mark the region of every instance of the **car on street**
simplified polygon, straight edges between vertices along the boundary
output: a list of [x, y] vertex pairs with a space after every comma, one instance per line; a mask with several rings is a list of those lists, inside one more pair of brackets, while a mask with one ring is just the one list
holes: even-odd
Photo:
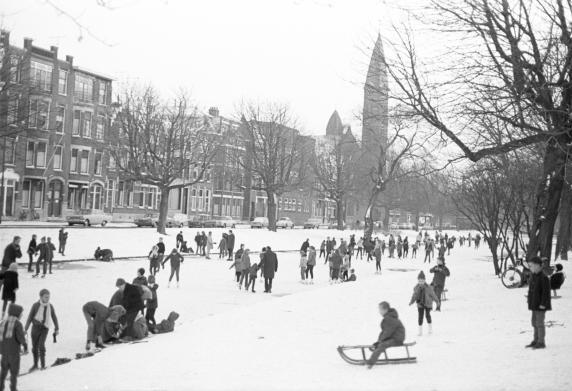
[[329, 224], [328, 223], [324, 223], [321, 218], [310, 218], [303, 224], [304, 229], [312, 229], [325, 228], [329, 228]]
[[80, 214], [76, 214], [67, 216], [66, 220], [69, 226], [78, 225], [90, 226], [95, 225], [101, 225], [102, 227], [112, 220], [112, 216], [108, 214], [95, 212], [96, 213]]
[[168, 216], [165, 224], [167, 228], [181, 228], [188, 224], [188, 216], [184, 214], [175, 214], [171, 216]]
[[204, 227], [204, 223], [210, 218], [210, 216], [206, 214], [199, 214], [191, 217], [187, 222], [188, 227], [191, 228], [202, 228]]
[[268, 219], [269, 218], [263, 217], [256, 217], [250, 224], [251, 228], [257, 228], [261, 229], [262, 228], [267, 228], [269, 224]]
[[138, 227], [156, 227], [158, 216], [154, 214], [146, 214], [142, 216], [135, 219], [134, 220], [134, 224]]
[[287, 228], [291, 229], [294, 227], [294, 223], [292, 221], [289, 217], [281, 217], [276, 223], [276, 228], [280, 228], [287, 229]]
[[220, 217], [216, 217], [212, 219], [206, 220], [204, 221], [203, 226], [205, 228], [235, 228], [236, 225], [240, 223], [240, 222], [236, 220], [229, 216], [222, 216]]

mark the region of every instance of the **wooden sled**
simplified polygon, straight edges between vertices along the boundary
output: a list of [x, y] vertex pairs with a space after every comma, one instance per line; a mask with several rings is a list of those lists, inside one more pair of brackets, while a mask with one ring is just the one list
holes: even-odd
[[[355, 346], [338, 346], [337, 350], [343, 360], [353, 365], [367, 365], [367, 361], [370, 355], [369, 353], [366, 357], [366, 350], [371, 353], [374, 348], [370, 345], [359, 345]], [[411, 342], [400, 345], [391, 347], [387, 349], [405, 348], [407, 357], [397, 358], [389, 358], [387, 354], [387, 350], [384, 353], [384, 357], [377, 360], [375, 365], [398, 364], [407, 363], [414, 363], [417, 361], [416, 357], [412, 357], [409, 351], [409, 347], [414, 346], [416, 342]], [[353, 358], [347, 355], [346, 352], [352, 350], [361, 350], [361, 358]]]

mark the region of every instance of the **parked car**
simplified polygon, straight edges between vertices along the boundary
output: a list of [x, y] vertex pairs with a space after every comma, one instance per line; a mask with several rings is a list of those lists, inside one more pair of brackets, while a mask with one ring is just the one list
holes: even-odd
[[187, 215], [183, 214], [176, 214], [172, 216], [168, 216], [165, 224], [167, 228], [172, 228], [174, 227], [181, 228], [186, 224], [187, 224], [188, 219]]
[[204, 221], [203, 226], [205, 228], [235, 228], [236, 225], [240, 222], [228, 216], [222, 216], [220, 217], [216, 217], [216, 218]]
[[397, 230], [399, 228], [397, 223], [390, 223], [389, 225], [389, 229], [392, 230]]
[[318, 218], [311, 218], [304, 222], [303, 228], [306, 229], [317, 229], [322, 223], [322, 219]]
[[402, 223], [398, 225], [398, 228], [401, 229], [410, 230], [414, 230], [415, 227], [413, 223]]
[[202, 228], [204, 227], [204, 223], [210, 218], [210, 216], [205, 214], [198, 214], [200, 215], [195, 215], [190, 218], [187, 222], [187, 224], [189, 228]]
[[156, 227], [157, 222], [158, 218], [155, 214], [146, 214], [141, 217], [134, 219], [134, 224], [138, 227]]
[[267, 228], [269, 224], [268, 219], [265, 217], [256, 217], [250, 224], [251, 228]]
[[112, 216], [108, 214], [101, 213], [97, 213], [83, 214], [78, 214], [67, 216], [66, 220], [69, 226], [72, 226], [77, 224], [86, 226], [99, 225], [104, 226], [112, 220]]
[[281, 217], [276, 223], [276, 228], [281, 228], [285, 229], [288, 228], [292, 229], [294, 227], [294, 223], [292, 221], [289, 217]]

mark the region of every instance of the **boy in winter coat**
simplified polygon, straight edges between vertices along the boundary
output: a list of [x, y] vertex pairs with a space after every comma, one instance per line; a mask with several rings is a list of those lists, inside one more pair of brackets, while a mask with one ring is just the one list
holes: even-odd
[[157, 291], [159, 286], [155, 282], [155, 276], [148, 276], [148, 286], [152, 293], [152, 298], [149, 300], [147, 300], [147, 308], [145, 317], [150, 331], [154, 332], [156, 326], [155, 315], [156, 310], [158, 307], [158, 300]]
[[8, 303], [9, 302], [14, 303], [16, 300], [16, 292], [19, 287], [18, 268], [17, 263], [10, 263], [8, 270], [0, 274], [0, 278], [3, 282], [2, 301], [3, 299], [2, 314], [3, 319]]
[[164, 268], [164, 264], [168, 261], [170, 261], [171, 269], [171, 273], [169, 278], [168, 287], [170, 286], [170, 283], [174, 275], [176, 274], [177, 287], [179, 287], [179, 275], [180, 265], [184, 260], [183, 256], [179, 254], [176, 248], [174, 248], [169, 256], [166, 257], [162, 263], [162, 268]]
[[316, 250], [314, 246], [310, 246], [308, 252], [307, 266], [305, 274], [306, 279], [307, 281], [310, 276], [310, 284], [313, 284], [314, 274], [313, 275], [313, 270], [316, 264]]
[[429, 334], [432, 334], [432, 321], [430, 313], [432, 308], [433, 301], [435, 301], [439, 307], [440, 301], [433, 290], [431, 286], [426, 283], [425, 275], [423, 271], [421, 271], [418, 276], [418, 283], [414, 288], [410, 303], [409, 304], [417, 303], [418, 311], [418, 320], [419, 330], [418, 334], [420, 337], [423, 333], [422, 329], [423, 321], [423, 316], [425, 315], [428, 325]]
[[[435, 294], [441, 300], [441, 295], [444, 289], [445, 283], [446, 278], [450, 276], [450, 272], [448, 268], [444, 264], [444, 257], [439, 257], [437, 260], [437, 265], [430, 269], [430, 273], [434, 273], [433, 281], [431, 282], [431, 286], [433, 287]], [[441, 305], [440, 301], [439, 301], [436, 308], [436, 311], [440, 311]]]
[[255, 263], [250, 266], [249, 273], [249, 277], [248, 282], [246, 286], [246, 290], [247, 292], [249, 288], [251, 283], [252, 283], [252, 293], [255, 293], [254, 286], [255, 288], [255, 282], [257, 277], [257, 273], [259, 268], [259, 264]]
[[46, 289], [42, 289], [39, 293], [40, 298], [38, 302], [34, 303], [31, 309], [25, 325], [26, 335], [31, 324], [32, 326], [31, 337], [32, 341], [33, 365], [30, 372], [38, 369], [38, 359], [40, 362], [42, 370], [46, 368], [45, 363], [45, 359], [46, 349], [45, 344], [52, 322], [54, 326], [54, 336], [58, 335], [59, 331], [59, 326], [57, 317], [53, 305], [49, 302], [50, 298], [50, 292]]
[[529, 266], [532, 273], [529, 280], [529, 287], [527, 300], [528, 304], [528, 308], [532, 313], [531, 322], [534, 332], [534, 338], [532, 342], [526, 346], [526, 348], [541, 349], [545, 349], [545, 317], [546, 311], [551, 311], [551, 301], [550, 282], [548, 277], [542, 272], [542, 260], [538, 257], [533, 257], [529, 262]]
[[300, 274], [301, 278], [300, 283], [305, 283], [306, 278], [307, 264], [307, 258], [306, 251], [302, 250], [300, 250], [300, 265], [299, 263], [300, 270]]
[[367, 364], [367, 368], [371, 369], [381, 354], [389, 347], [402, 345], [405, 339], [405, 330], [403, 324], [399, 319], [397, 311], [384, 301], [380, 303], [378, 307], [380, 313], [383, 318], [381, 324], [381, 332], [379, 335], [378, 339], [373, 345], [374, 350]]
[[4, 390], [6, 377], [10, 372], [10, 390], [16, 391], [17, 387], [17, 380], [19, 373], [20, 363], [21, 345], [26, 355], [28, 349], [22, 324], [19, 320], [22, 314], [23, 310], [21, 306], [13, 304], [8, 308], [8, 317], [0, 322], [0, 352], [1, 356], [0, 365], [0, 391]]

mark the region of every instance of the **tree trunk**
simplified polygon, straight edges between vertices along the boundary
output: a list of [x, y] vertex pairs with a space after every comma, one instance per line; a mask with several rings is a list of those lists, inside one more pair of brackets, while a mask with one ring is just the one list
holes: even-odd
[[275, 197], [273, 192], [267, 192], [268, 212], [268, 220], [269, 224], [268, 228], [271, 232], [272, 231], [276, 232], [276, 206]]
[[530, 241], [527, 253], [527, 260], [535, 256], [547, 257], [549, 261], [551, 256], [554, 228], [558, 214], [564, 181], [564, 172], [566, 157], [566, 145], [557, 145], [557, 141], [552, 141], [547, 145], [544, 157], [543, 168], [543, 176], [538, 186], [536, 194], [536, 200], [534, 208], [534, 219], [530, 236]]
[[337, 199], [336, 202], [336, 209], [337, 225], [337, 229], [339, 230], [343, 230], [344, 228], [344, 220], [343, 209], [344, 211], [343, 204], [343, 200], [341, 199]]
[[166, 234], [165, 228], [168, 212], [168, 205], [170, 189], [167, 187], [160, 189], [161, 193], [161, 198], [159, 210], [159, 218], [157, 226], [157, 232], [161, 234]]
[[493, 260], [493, 264], [495, 275], [498, 276], [501, 272], [498, 254], [498, 250], [499, 244], [497, 239], [488, 237], [482, 232], [483, 234], [484, 239], [488, 246], [491, 252]]
[[364, 218], [364, 240], [370, 240], [374, 229], [374, 223], [372, 214], [373, 212], [373, 208], [376, 202], [378, 197], [382, 190], [376, 187], [373, 191], [370, 197]]
[[[572, 232], [572, 190], [570, 185], [567, 183], [563, 186], [559, 218], [560, 220], [559, 229], [556, 246], [555, 254], [555, 258], [559, 257], [563, 260], [568, 260], [567, 254], [570, 247], [570, 240]], [[572, 177], [572, 175], [567, 175], [567, 177]], [[568, 169], [572, 169], [572, 167], [568, 167]]]

